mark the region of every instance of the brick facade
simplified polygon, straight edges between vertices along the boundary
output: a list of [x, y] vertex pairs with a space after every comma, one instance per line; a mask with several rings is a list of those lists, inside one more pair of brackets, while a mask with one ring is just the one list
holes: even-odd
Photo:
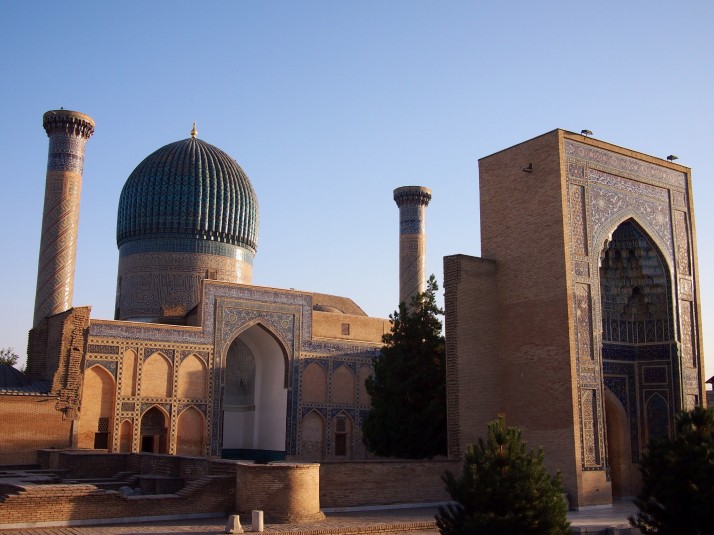
[[[703, 401], [695, 239], [690, 174], [687, 168], [562, 130], [556, 130], [479, 160], [482, 259], [454, 255], [445, 259], [447, 366], [450, 455], [457, 455], [486, 430], [486, 423], [503, 412], [509, 424], [520, 426], [532, 447], [544, 446], [548, 468], [560, 471], [573, 507], [609, 504], [613, 495], [629, 495], [636, 487], [631, 466], [648, 437], [671, 433], [674, 412]], [[642, 295], [666, 304], [657, 321], [644, 315], [639, 322], [611, 319], [603, 313], [605, 301], [610, 316], [628, 311], [630, 321]], [[611, 258], [609, 266], [624, 262], [633, 275], [625, 276], [612, 267], [605, 278], [602, 258]], [[631, 283], [640, 271], [651, 275]], [[678, 303], [667, 312], [666, 303]], [[628, 441], [615, 444], [615, 436]], [[618, 420], [622, 430], [611, 427]], [[606, 426], [606, 409], [611, 413]]]

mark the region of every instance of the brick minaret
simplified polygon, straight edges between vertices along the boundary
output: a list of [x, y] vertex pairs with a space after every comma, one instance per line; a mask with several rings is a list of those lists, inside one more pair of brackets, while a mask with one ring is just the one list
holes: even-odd
[[426, 290], [426, 208], [432, 196], [430, 189], [422, 186], [404, 186], [394, 190], [394, 199], [400, 211], [400, 302], [404, 302], [409, 305], [413, 296]]
[[44, 203], [33, 326], [37, 326], [44, 318], [71, 309], [72, 302], [82, 177], [85, 145], [93, 133], [95, 124], [93, 118], [81, 113], [62, 109], [46, 112], [43, 117], [43, 125], [49, 138], [49, 150]]

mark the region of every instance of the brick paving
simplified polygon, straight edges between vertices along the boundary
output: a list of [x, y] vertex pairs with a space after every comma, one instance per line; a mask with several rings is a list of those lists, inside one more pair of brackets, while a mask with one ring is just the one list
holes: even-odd
[[[328, 513], [325, 520], [310, 524], [265, 524], [265, 532], [274, 535], [280, 534], [297, 535], [355, 535], [379, 533], [398, 533], [402, 535], [438, 535], [434, 520], [435, 508], [418, 508], [352, 512]], [[225, 533], [227, 517], [167, 521], [93, 526], [31, 528], [4, 530], [0, 529], [0, 535], [171, 535], [175, 534], [192, 535], [220, 534]], [[607, 528], [619, 528], [615, 533], [627, 533], [628, 524], [627, 517], [637, 511], [630, 502], [618, 502], [611, 508], [572, 512], [568, 513], [575, 533], [586, 533], [590, 534], [605, 533]], [[250, 517], [242, 523], [245, 531], [250, 532]]]

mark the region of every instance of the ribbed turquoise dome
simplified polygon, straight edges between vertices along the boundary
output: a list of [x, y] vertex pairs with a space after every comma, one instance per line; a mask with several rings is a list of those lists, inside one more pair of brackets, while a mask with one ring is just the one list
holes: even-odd
[[133, 242], [148, 240], [155, 244], [165, 241], [185, 251], [186, 239], [240, 246], [254, 253], [257, 247], [259, 214], [257, 198], [247, 175], [231, 157], [213, 145], [192, 137], [162, 147], [143, 160], [130, 175], [123, 188], [119, 203], [117, 226], [117, 243], [121, 251], [129, 253]]

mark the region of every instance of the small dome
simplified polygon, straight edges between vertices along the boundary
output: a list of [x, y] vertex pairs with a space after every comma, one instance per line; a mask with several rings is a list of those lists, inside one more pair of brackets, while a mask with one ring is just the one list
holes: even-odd
[[189, 238], [241, 246], [254, 253], [257, 247], [259, 214], [257, 198], [247, 175], [231, 157], [216, 147], [192, 137], [162, 147], [143, 160], [130, 175], [123, 188], [119, 203], [117, 226], [117, 245], [150, 238]]

